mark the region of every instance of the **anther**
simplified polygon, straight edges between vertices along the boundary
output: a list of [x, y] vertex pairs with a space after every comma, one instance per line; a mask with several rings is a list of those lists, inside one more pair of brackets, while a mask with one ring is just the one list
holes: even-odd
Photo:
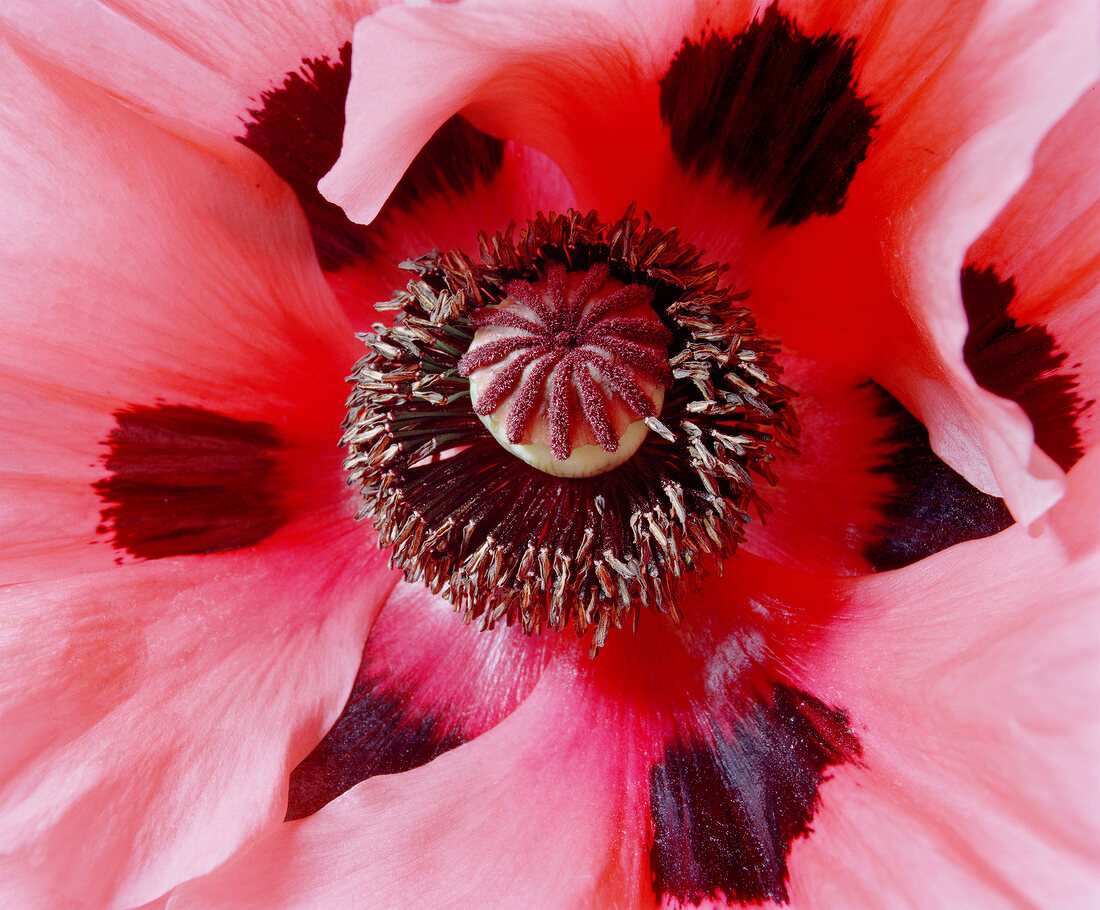
[[[608, 225], [594, 213], [535, 217], [517, 240], [511, 233], [480, 238], [481, 265], [459, 250], [433, 254], [408, 265], [417, 276], [382, 309], [400, 309], [396, 324], [362, 337], [368, 350], [355, 369], [345, 428], [348, 480], [362, 491], [358, 517], [371, 519], [405, 577], [452, 601], [459, 615], [483, 628], [506, 622], [527, 630], [575, 628], [598, 651], [611, 628], [634, 628], [642, 611], [657, 611], [677, 622], [685, 589], [738, 547], [752, 508], [765, 513], [760, 481], [771, 484], [774, 453], [796, 451], [797, 425], [788, 390], [778, 382], [777, 345], [758, 336], [749, 311], [737, 305], [745, 296], [722, 286], [722, 265], [704, 262], [695, 248], [630, 212]], [[507, 453], [500, 444], [514, 452], [541, 451], [534, 467]]]

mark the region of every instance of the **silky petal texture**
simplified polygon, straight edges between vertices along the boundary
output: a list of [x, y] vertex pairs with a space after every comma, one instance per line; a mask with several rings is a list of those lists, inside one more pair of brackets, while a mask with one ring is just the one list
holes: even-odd
[[[350, 506], [338, 480], [338, 429], [345, 392], [343, 376], [360, 351], [317, 266], [309, 235], [292, 194], [257, 158], [227, 140], [214, 152], [201, 152], [105, 97], [39, 63], [25, 63], [8, 54], [3, 92], [3, 168], [15, 176], [0, 191], [8, 225], [0, 247], [5, 319], [0, 329], [0, 406], [7, 440], [0, 454], [0, 482], [6, 494], [0, 529], [5, 551], [4, 583], [109, 566], [116, 554], [103, 544], [90, 545], [101, 505], [91, 485], [105, 474], [102, 442], [115, 425], [113, 412], [131, 405], [196, 405], [244, 420], [271, 419], [284, 442], [287, 497], [291, 510], [319, 501], [346, 511]], [[313, 458], [323, 458], [328, 473], [321, 482], [309, 474]]]
[[285, 813], [287, 776], [338, 716], [352, 680], [371, 615], [391, 583], [380, 562], [352, 551], [344, 535], [305, 525], [298, 530], [325, 554], [324, 568], [307, 577], [300, 569], [309, 551], [302, 539], [219, 556], [205, 573], [191, 560], [171, 560], [83, 575], [72, 581], [28, 583], [4, 592], [1, 652], [7, 670], [0, 696], [3, 726], [21, 731], [0, 753], [3, 803], [0, 851], [18, 856], [60, 892], [98, 907], [132, 906], [154, 898], [182, 880], [212, 869]]
[[861, 549], [872, 539], [876, 526], [882, 522], [884, 504], [893, 489], [892, 477], [881, 470], [890, 463], [893, 447], [887, 442], [894, 425], [877, 412], [883, 401], [862, 377], [826, 362], [815, 362], [784, 354], [782, 380], [797, 392], [796, 406], [800, 425], [799, 454], [777, 453], [774, 469], [777, 480], [775, 488], [761, 483], [761, 495], [772, 511], [748, 524], [742, 549], [752, 554], [799, 568], [834, 574], [864, 573], [869, 569]]
[[652, 898], [644, 866], [642, 800], [621, 788], [630, 754], [591, 734], [592, 727], [613, 728], [608, 717], [592, 718], [577, 710], [586, 694], [578, 688], [571, 663], [550, 667], [529, 699], [494, 730], [412, 772], [374, 778], [358, 786], [310, 818], [286, 824], [214, 874], [178, 888], [168, 905], [173, 910], [234, 906], [237, 910], [371, 905], [432, 908], [445, 906], [500, 908], [532, 907], [571, 910], [652, 906]]
[[[1097, 69], [1096, 10], [1093, 3], [986, 4], [952, 54], [937, 66], [934, 77], [914, 88], [929, 66], [929, 56], [898, 16], [866, 48], [860, 86], [883, 101], [879, 139], [852, 185], [848, 204], [832, 225], [812, 225], [775, 246], [761, 270], [777, 276], [756, 286], [761, 296], [795, 318], [820, 288], [849, 286], [856, 270], [855, 300], [864, 314], [890, 313], [874, 304], [898, 292], [904, 298], [912, 326], [865, 317], [854, 341], [861, 346], [867, 372], [885, 385], [928, 426], [934, 450], [980, 489], [1004, 497], [1018, 519], [1029, 522], [1058, 496], [1061, 472], [1034, 444], [1030, 423], [1019, 407], [977, 387], [962, 359], [967, 326], [958, 279], [968, 247], [1027, 176], [1036, 143], [1095, 77]], [[855, 256], [838, 256], [837, 239], [869, 238]], [[800, 280], [792, 283], [785, 275], [795, 251], [800, 255]], [[872, 341], [900, 333], [912, 340], [897, 348]], [[838, 335], [829, 345], [842, 352], [845, 341]]]
[[[340, 479], [335, 428], [343, 395], [342, 374], [354, 357], [349, 328], [316, 266], [309, 235], [293, 196], [256, 158], [227, 140], [210, 153], [158, 129], [150, 121], [39, 61], [7, 52], [2, 96], [6, 185], [1, 206], [9, 220], [0, 249], [5, 319], [0, 335], [2, 393], [5, 572], [0, 623], [0, 726], [20, 732], [0, 745], [1, 847], [29, 872], [0, 882], [15, 907], [32, 872], [57, 894], [99, 907], [140, 904], [223, 861], [235, 848], [284, 816], [287, 776], [337, 717], [354, 678], [364, 634], [393, 581], [367, 530], [349, 521], [354, 510]], [[115, 565], [116, 552], [95, 538], [99, 507], [91, 484], [105, 474], [101, 448], [117, 408], [160, 401], [215, 408], [243, 419], [273, 417], [284, 445], [279, 466], [288, 488], [286, 525], [256, 549]]]
[[[936, 452], [978, 488], [1004, 498], [1019, 520], [1031, 521], [1061, 494], [1060, 470], [1033, 443], [1031, 425], [1019, 407], [977, 387], [962, 358], [967, 326], [958, 279], [967, 248], [1027, 175], [1036, 143], [1094, 77], [1097, 70], [1096, 7], [1087, 2], [1062, 4], [952, 4], [930, 9], [926, 4], [793, 4], [789, 7], [812, 34], [832, 30], [858, 38], [859, 87], [878, 105], [879, 127], [866, 162], [857, 171], [842, 213], [786, 231], [766, 232], [748, 252], [744, 284], [754, 290], [754, 306], [765, 327], [773, 324], [786, 342], [798, 348], [813, 345], [863, 370], [888, 388], [928, 426]], [[883, 304], [897, 297], [905, 309]]]
[[796, 844], [792, 857], [793, 908], [893, 908], [952, 905], [991, 908], [1094, 906], [1100, 890], [1096, 805], [1100, 792], [1100, 617], [1100, 538], [1095, 521], [1100, 485], [1100, 462], [1094, 453], [1070, 472], [1068, 497], [1043, 519], [1041, 534], [1016, 526], [993, 538], [959, 545], [911, 567], [851, 584], [823, 645], [802, 657], [802, 670], [822, 695], [849, 708], [864, 749], [862, 765], [837, 769], [810, 838]]
[[19, 861], [9, 856], [2, 856], [0, 860], [0, 880], [4, 883], [0, 888], [0, 893], [4, 894], [11, 907], [16, 907], [20, 910], [82, 910], [86, 905], [81, 902], [64, 898], [55, 891], [36, 873]]
[[[914, 16], [925, 22], [928, 7], [905, 7], [886, 16], [881, 6], [848, 26], [858, 38], [868, 28], [867, 82], [887, 100], [896, 89], [908, 105], [885, 104], [882, 134], [852, 188], [849, 212], [768, 236], [759, 262], [745, 255], [745, 234], [763, 233], [743, 204], [718, 231], [695, 230], [690, 189], [672, 162], [657, 111], [657, 84], [682, 37], [700, 31], [709, 8], [671, 2], [645, 21], [632, 6], [606, 2], [595, 13], [561, 6], [551, 18], [541, 5], [466, 3], [452, 9], [387, 9], [357, 26], [356, 48], [371, 64], [353, 69], [344, 153], [320, 186], [356, 220], [370, 221], [420, 144], [449, 116], [459, 110], [491, 133], [518, 139], [549, 154], [565, 170], [583, 206], [621, 207], [633, 198], [667, 224], [678, 224], [754, 289], [763, 323], [805, 354], [833, 356], [881, 381], [929, 426], [936, 451], [980, 489], [1005, 497], [1018, 518], [1032, 520], [1061, 495], [1061, 473], [1033, 444], [1029, 422], [1018, 407], [979, 388], [962, 361], [966, 323], [957, 279], [966, 249], [1026, 176], [1031, 153], [1043, 134], [1096, 75], [1095, 8], [1085, 0], [1056, 4], [990, 4], [975, 16], [964, 36], [953, 26], [954, 51], [930, 73], [928, 48], [912, 38]], [[417, 60], [446, 76], [443, 90], [404, 77]], [[747, 23], [751, 10], [747, 5], [723, 9], [722, 21]], [[816, 7], [795, 6], [795, 12], [814, 22]], [[820, 307], [821, 288], [829, 288], [830, 308]], [[919, 34], [944, 34], [926, 26]]]
[[0, 22], [36, 51], [141, 110], [179, 118], [228, 136], [239, 134], [242, 118], [255, 103], [260, 92], [285, 73], [298, 69], [302, 59], [330, 54], [350, 39], [355, 22], [385, 4], [386, 0], [177, 0], [165, 4], [132, 0], [8, 0], [0, 10]]
[[[1095, 140], [1100, 132], [1100, 86], [1093, 86], [1045, 139], [1038, 152], [1033, 175], [972, 248], [970, 256], [978, 267], [992, 266], [1005, 278], [1011, 277], [1017, 289], [1009, 314], [1022, 323], [1044, 325], [1069, 356], [1066, 372], [1076, 375], [1081, 399], [1091, 402], [1100, 397], [1100, 363], [1090, 353], [1100, 349], [1100, 245], [1100, 147]], [[1096, 445], [1100, 432], [1096, 407], [1091, 407], [1076, 420], [1086, 448]]]

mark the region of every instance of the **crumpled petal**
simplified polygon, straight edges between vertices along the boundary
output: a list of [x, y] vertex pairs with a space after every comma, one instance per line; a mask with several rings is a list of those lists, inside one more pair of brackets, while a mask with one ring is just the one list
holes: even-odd
[[[1029, 423], [1019, 408], [978, 387], [962, 360], [966, 325], [958, 279], [966, 249], [1026, 176], [1032, 149], [1093, 78], [1098, 65], [1092, 4], [1068, 0], [1013, 9], [995, 3], [975, 12], [965, 31], [954, 25], [952, 52], [931, 72], [926, 48], [911, 38], [911, 19], [928, 15], [923, 5], [837, 24], [868, 40], [865, 90], [883, 104], [881, 130], [853, 184], [845, 211], [766, 238], [758, 263], [731, 254], [748, 239], [736, 230], [725, 248], [709, 244], [707, 231], [691, 237], [748, 280], [767, 329], [772, 313], [785, 341], [809, 355], [828, 353], [883, 383], [929, 426], [934, 449], [981, 490], [1005, 497], [1016, 516], [1029, 522], [1059, 497], [1062, 485], [1057, 467], [1032, 442]], [[633, 6], [612, 3], [548, 16], [543, 5], [466, 3], [454, 8], [387, 9], [357, 26], [356, 46], [372, 63], [352, 76], [344, 154], [320, 186], [356, 220], [369, 223], [421, 143], [448, 117], [460, 110], [482, 129], [538, 147], [560, 164], [583, 206], [620, 206], [633, 199], [668, 223], [681, 223], [684, 180], [677, 180], [657, 108], [657, 83], [683, 37], [704, 29], [703, 11], [672, 2], [651, 17], [660, 27], [644, 29]], [[406, 78], [409, 69], [427, 65], [444, 77], [430, 84]], [[687, 222], [701, 206], [688, 202]]]
[[[1045, 138], [1036, 155], [1034, 174], [971, 249], [967, 259], [978, 269], [992, 268], [999, 279], [1010, 280], [1016, 293], [1009, 306], [1009, 316], [1022, 325], [1044, 327], [1067, 360], [1054, 375], [1071, 377], [1078, 402], [1095, 401], [1100, 395], [1100, 363], [1093, 353], [1100, 349], [1100, 249], [1095, 241], [1100, 232], [1100, 149], [1094, 140], [1100, 127], [1100, 86], [1094, 85]], [[1043, 442], [1042, 422], [1059, 418], [1063, 425], [1048, 427], [1056, 441], [1065, 439], [1067, 415], [1072, 421], [1079, 450], [1095, 446], [1100, 430], [1095, 404], [1079, 414], [1049, 415], [1052, 403], [1036, 401], [1029, 414], [1037, 425], [1037, 437]]]
[[0, 694], [0, 712], [5, 728], [20, 730], [0, 751], [0, 788], [3, 794], [1, 850], [21, 858], [60, 893], [101, 908], [142, 904], [183, 880], [213, 868], [266, 827], [283, 820], [288, 772], [309, 752], [338, 715], [351, 682], [369, 622], [391, 583], [379, 557], [367, 558], [346, 535], [307, 525], [296, 530], [325, 553], [325, 570], [302, 571], [317, 560], [300, 539], [231, 554], [162, 561], [86, 574], [65, 582], [29, 583], [4, 591], [0, 651], [6, 671]]
[[[354, 72], [347, 106], [348, 122], [341, 159], [320, 185], [324, 194], [342, 206], [354, 221], [370, 223], [418, 150], [444, 121], [461, 110], [481, 129], [541, 150], [561, 167], [583, 206], [621, 210], [660, 174], [660, 163], [668, 157], [655, 106], [657, 80], [695, 15], [690, 1], [667, 2], [639, 17], [637, 7], [624, 2], [584, 4], [570, 0], [548, 9], [545, 4], [473, 2], [437, 7], [396, 7], [357, 24], [354, 45], [371, 66]], [[407, 72], [424, 67], [435, 73], [432, 80], [409, 80]]]
[[[1060, 473], [1032, 441], [1030, 423], [1018, 408], [977, 386], [961, 355], [967, 327], [958, 280], [967, 248], [1027, 176], [1036, 144], [1097, 73], [1095, 8], [1090, 4], [1033, 4], [1017, 8], [1004, 4], [823, 4], [785, 4], [812, 35], [832, 31], [857, 39], [858, 88], [874, 102], [878, 124], [866, 160], [857, 170], [842, 212], [784, 230], [757, 232], [739, 258], [740, 285], [753, 290], [752, 304], [763, 325], [803, 353], [836, 358], [881, 382], [929, 427], [935, 452], [981, 490], [1005, 498], [1018, 520], [1031, 521], [1061, 494]], [[742, 242], [735, 225], [696, 208], [690, 211], [689, 231], [712, 250]], [[681, 188], [666, 195], [662, 217], [674, 219]]]

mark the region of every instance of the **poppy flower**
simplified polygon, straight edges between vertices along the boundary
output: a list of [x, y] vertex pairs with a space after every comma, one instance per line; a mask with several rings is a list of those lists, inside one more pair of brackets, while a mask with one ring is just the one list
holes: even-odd
[[[375, 9], [376, 5], [15, 3], [4, 8], [3, 170], [3, 626], [0, 895], [13, 906], [325, 907], [335, 905], [600, 907], [782, 905], [813, 907], [1085, 905], [1098, 886], [1094, 850], [1097, 556], [1095, 422], [1097, 311], [1096, 11], [1089, 2], [660, 4], [480, 2]], [[555, 471], [584, 447], [582, 476], [558, 477], [514, 456], [533, 445]], [[605, 471], [627, 427], [641, 424], [636, 452]]]

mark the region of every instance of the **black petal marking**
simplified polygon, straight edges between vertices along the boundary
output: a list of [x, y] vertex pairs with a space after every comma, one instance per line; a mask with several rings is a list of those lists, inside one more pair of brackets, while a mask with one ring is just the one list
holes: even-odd
[[875, 571], [901, 568], [956, 544], [993, 535], [1012, 525], [1013, 520], [1003, 500], [977, 490], [932, 452], [926, 428], [886, 391], [878, 388], [882, 401], [877, 414], [894, 422], [894, 429], [884, 441], [893, 448], [888, 461], [875, 470], [892, 476], [896, 490], [884, 509], [884, 521], [879, 525], [874, 541], [865, 548], [865, 556]]
[[[340, 157], [345, 121], [345, 105], [350, 79], [351, 44], [344, 43], [335, 62], [329, 56], [303, 60], [299, 71], [288, 73], [280, 85], [260, 93], [260, 106], [250, 110], [244, 133], [237, 140], [260, 155], [294, 189], [304, 209], [323, 270], [332, 271], [369, 256], [370, 230], [349, 220], [341, 209], [321, 196], [316, 185]], [[472, 192], [479, 178], [488, 182], [502, 166], [504, 143], [473, 128], [466, 120], [456, 116], [447, 121], [418, 154], [386, 205], [406, 208], [435, 194], [448, 192], [458, 194]]]
[[830, 708], [812, 696], [785, 685], [775, 685], [770, 702], [762, 699], [736, 721], [729, 732], [714, 731], [714, 742], [672, 744], [650, 774], [651, 817], [654, 831], [650, 862], [654, 892], [686, 905], [713, 898], [753, 904], [768, 900], [787, 902], [788, 857], [793, 839], [808, 834], [827, 766], [856, 760], [862, 751], [844, 712]]
[[257, 544], [279, 528], [284, 520], [273, 475], [279, 443], [273, 428], [266, 423], [242, 421], [201, 408], [162, 405], [136, 406], [114, 413], [117, 425], [103, 442], [109, 448], [103, 462], [112, 475], [92, 485], [105, 504], [98, 532], [113, 535], [112, 546], [144, 559], [232, 550]]
[[443, 719], [413, 709], [405, 698], [389, 691], [377, 680], [361, 674], [340, 718], [322, 741], [291, 773], [287, 820], [302, 818], [312, 814], [350, 788], [374, 775], [398, 773], [416, 768], [463, 743], [465, 738], [456, 726], [449, 727]]
[[839, 213], [857, 168], [865, 157], [878, 119], [867, 97], [859, 94], [854, 70], [857, 53], [855, 42], [832, 33], [810, 38], [773, 5], [734, 39], [713, 34], [698, 42], [686, 40], [660, 83], [661, 117], [670, 130], [673, 150], [683, 167], [701, 172], [716, 170], [721, 176], [740, 182], [764, 201], [773, 225], [795, 225], [813, 216]]
[[338, 61], [326, 57], [303, 59], [300, 71], [288, 73], [281, 85], [260, 93], [261, 106], [248, 112], [252, 120], [245, 122], [245, 133], [237, 140], [264, 158], [276, 173], [290, 184], [303, 206], [322, 267], [326, 270], [333, 270], [364, 256], [365, 249], [362, 228], [348, 220], [340, 208], [322, 197], [317, 188], [318, 181], [335, 164], [341, 149], [345, 120], [344, 107], [350, 81], [351, 43], [346, 43], [340, 48]]
[[421, 150], [395, 189], [387, 204], [406, 210], [434, 195], [443, 193], [458, 195], [473, 193], [480, 182], [489, 183], [503, 165], [504, 142], [479, 131], [461, 116], [454, 116], [443, 124]]
[[1067, 360], [1067, 354], [1060, 350], [1055, 340], [1041, 325], [1019, 325], [1007, 312], [1017, 292], [1012, 278], [1001, 280], [992, 266], [982, 270], [968, 264], [961, 272], [962, 295], [970, 327], [964, 350], [965, 361], [982, 387], [1021, 406], [1033, 424], [1037, 444], [1064, 470], [1068, 470], [1085, 454], [1076, 421], [1095, 402], [1082, 400], [1077, 393], [1077, 381], [1075, 375], [1057, 372]]

